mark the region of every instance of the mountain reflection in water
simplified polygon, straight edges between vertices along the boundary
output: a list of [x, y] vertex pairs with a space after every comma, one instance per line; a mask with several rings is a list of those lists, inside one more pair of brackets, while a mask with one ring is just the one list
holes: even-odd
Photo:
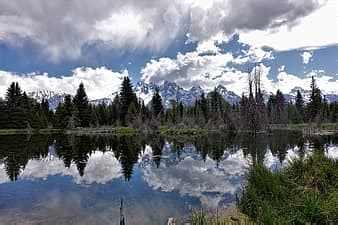
[[0, 216], [4, 224], [32, 222], [49, 223], [91, 224], [95, 223], [110, 224], [118, 224], [119, 210], [119, 198], [124, 197], [126, 223], [142, 224], [162, 224], [171, 216], [182, 216], [189, 212], [190, 208], [201, 208], [214, 211], [218, 208], [233, 204], [236, 194], [240, 194], [249, 166], [262, 161], [271, 169], [279, 169], [286, 165], [293, 157], [306, 156], [316, 149], [322, 149], [329, 157], [337, 158], [337, 136], [328, 136], [305, 140], [300, 133], [274, 132], [273, 135], [260, 137], [212, 135], [184, 138], [165, 138], [157, 136], [72, 136], [55, 135], [33, 136], [0, 136]]

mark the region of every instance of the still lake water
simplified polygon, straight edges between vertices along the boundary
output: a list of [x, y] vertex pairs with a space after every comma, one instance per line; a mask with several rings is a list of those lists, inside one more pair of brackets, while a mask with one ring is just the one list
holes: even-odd
[[250, 165], [261, 161], [271, 169], [279, 169], [286, 165], [291, 158], [309, 154], [318, 148], [331, 158], [338, 158], [338, 136], [324, 136], [310, 139], [304, 138], [297, 132], [275, 132], [271, 135], [255, 138], [244, 136], [226, 136], [218, 134], [196, 137], [169, 138], [154, 136], [64, 136], [60, 135], [26, 136], [0, 136], [0, 224], [119, 224], [121, 197], [123, 201], [126, 224], [165, 224], [169, 217], [183, 218], [192, 209], [202, 208], [214, 213], [217, 208], [226, 208], [234, 205], [236, 194], [240, 194]]

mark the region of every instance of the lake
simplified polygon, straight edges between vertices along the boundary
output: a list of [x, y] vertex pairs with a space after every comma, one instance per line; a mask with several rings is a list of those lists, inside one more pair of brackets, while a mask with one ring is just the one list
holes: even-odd
[[306, 138], [296, 132], [277, 131], [268, 136], [252, 137], [244, 135], [230, 136], [217, 133], [194, 137], [167, 137], [138, 135], [130, 136], [81, 136], [49, 135], [27, 136], [23, 135], [9, 136], [0, 136], [0, 224], [119, 224], [121, 201], [123, 201], [122, 213], [127, 224], [165, 224], [169, 217], [184, 218], [193, 209], [201, 209], [212, 212], [221, 209], [234, 207], [236, 195], [240, 196], [250, 165], [261, 162], [274, 171], [287, 165], [291, 158], [305, 156], [318, 149], [331, 158], [338, 158], [338, 136], [324, 136], [313, 138]]

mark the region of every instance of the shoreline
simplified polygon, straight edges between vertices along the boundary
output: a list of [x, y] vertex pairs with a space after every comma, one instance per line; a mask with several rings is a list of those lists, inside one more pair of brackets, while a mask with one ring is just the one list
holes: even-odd
[[[198, 127], [172, 127], [162, 126], [156, 129], [143, 130], [130, 127], [109, 127], [87, 128], [63, 129], [52, 128], [38, 129], [0, 129], [0, 135], [17, 135], [50, 134], [65, 134], [88, 135], [92, 135], [96, 134], [101, 135], [129, 135], [139, 133], [155, 133], [161, 135], [168, 135], [172, 136], [181, 135], [187, 135], [189, 136], [200, 135], [208, 133], [218, 133], [218, 132], [239, 134], [252, 133], [251, 131], [241, 130], [237, 131], [233, 131], [221, 129], [213, 129]], [[257, 134], [269, 135], [271, 132], [280, 130], [291, 131], [298, 131], [303, 133], [303, 135], [311, 136], [332, 135], [338, 133], [338, 124], [332, 123], [326, 123], [321, 125], [321, 129], [317, 127], [312, 124], [294, 124], [278, 125], [274, 124], [270, 125], [266, 131], [260, 132]]]

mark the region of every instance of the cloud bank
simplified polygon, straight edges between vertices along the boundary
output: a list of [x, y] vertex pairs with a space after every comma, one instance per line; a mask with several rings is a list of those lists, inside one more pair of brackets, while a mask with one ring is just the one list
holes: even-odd
[[11, 82], [19, 82], [19, 84], [24, 91], [28, 92], [40, 90], [49, 90], [58, 93], [65, 93], [74, 95], [80, 83], [83, 82], [87, 94], [90, 99], [104, 98], [119, 90], [123, 77], [128, 75], [128, 71], [126, 70], [119, 72], [115, 72], [105, 67], [94, 68], [88, 67], [82, 67], [78, 68], [75, 68], [70, 76], [51, 77], [47, 74], [38, 74], [34, 73], [30, 74], [17, 74], [0, 70], [0, 96], [4, 97], [5, 93]]
[[[179, 35], [186, 35], [189, 41], [202, 42], [222, 36], [221, 40], [225, 41], [235, 33], [239, 34], [243, 42], [259, 46], [266, 45], [283, 50], [292, 48], [322, 46], [332, 44], [337, 44], [337, 34], [332, 34], [332, 29], [336, 24], [336, 1], [302, 0], [271, 0], [267, 1], [255, 0], [224, 0], [202, 1], [192, 0], [176, 1], [164, 0], [160, 1], [152, 0], [148, 1], [124, 0], [111, 1], [107, 0], [98, 0], [94, 2], [90, 0], [72, 0], [46, 1], [42, 0], [10, 1], [0, 1], [0, 41], [18, 48], [28, 42], [33, 42], [40, 47], [43, 55], [47, 56], [50, 60], [57, 61], [62, 58], [77, 58], [81, 56], [81, 50], [84, 45], [100, 43], [105, 47], [122, 50], [147, 49], [157, 52], [167, 48]], [[321, 25], [324, 17], [326, 22], [325, 26]]]
[[[334, 28], [337, 26], [337, 15], [338, 1], [332, 0], [314, 1], [290, 1], [299, 6], [303, 6], [305, 7], [303, 12], [310, 11], [314, 13], [303, 14], [303, 18], [299, 20], [289, 20], [289, 23], [283, 24], [279, 24], [282, 26], [277, 26], [266, 29], [249, 30], [240, 34], [240, 42], [247, 43], [257, 47], [268, 46], [280, 51], [303, 48], [304, 49], [316, 49], [327, 46], [338, 44], [338, 30]], [[312, 4], [316, 4], [315, 10], [311, 11]], [[268, 10], [264, 11], [264, 13], [260, 13], [263, 17]], [[296, 6], [295, 12], [298, 10]]]
[[[273, 60], [274, 58], [272, 51], [264, 51], [263, 49], [251, 47], [251, 48], [238, 57], [234, 57], [232, 53], [221, 53], [219, 52], [215, 54], [201, 55], [199, 51], [189, 52], [184, 54], [178, 53], [176, 58], [161, 58], [157, 60], [151, 60], [141, 71], [142, 79], [147, 82], [161, 83], [167, 80], [175, 82], [184, 88], [188, 89], [194, 86], [199, 86], [206, 90], [210, 91], [216, 86], [221, 85], [241, 96], [242, 92], [248, 92], [247, 77], [247, 71], [243, 71], [232, 66], [235, 65], [241, 65], [252, 62], [259, 62], [263, 60]], [[267, 66], [262, 62], [258, 68], [261, 70], [261, 75], [262, 89], [270, 93], [274, 93], [279, 89], [284, 93], [289, 93], [294, 87], [301, 87], [306, 90], [310, 90], [311, 75], [315, 77], [318, 85], [324, 94], [338, 93], [338, 79], [333, 75], [327, 74], [323, 71], [314, 70], [310, 72], [303, 78], [295, 74], [288, 73], [284, 66], [279, 67], [277, 74], [272, 74], [271, 67]], [[308, 63], [311, 57], [306, 52], [303, 60]], [[208, 52], [210, 48], [216, 51], [213, 47], [206, 48], [205, 44], [203, 50]], [[271, 78], [276, 77], [276, 82]]]

